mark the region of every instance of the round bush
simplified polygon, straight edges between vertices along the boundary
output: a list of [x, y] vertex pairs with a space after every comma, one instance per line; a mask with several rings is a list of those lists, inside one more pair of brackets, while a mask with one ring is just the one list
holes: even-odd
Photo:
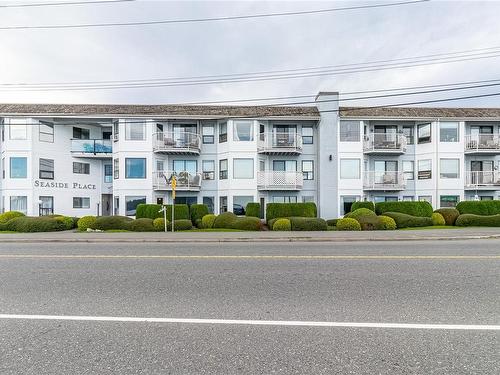
[[197, 221], [202, 219], [204, 215], [205, 217], [209, 212], [208, 206], [204, 204], [193, 204], [189, 207], [190, 213], [190, 215], [192, 223], [196, 225]]
[[[175, 231], [186, 230], [191, 230], [192, 228], [192, 224], [191, 220], [185, 219], [174, 220], [174, 229]], [[170, 232], [172, 227], [172, 226], [170, 225], [167, 227]]]
[[133, 220], [128, 223], [127, 222], [128, 230], [129, 230], [137, 232], [148, 232], [155, 231], [155, 229], [153, 225], [153, 219], [147, 218], [138, 218], [140, 219]]
[[382, 229], [382, 226], [378, 216], [374, 215], [360, 215], [362, 216], [358, 216], [355, 220], [357, 220], [361, 226], [361, 230], [365, 231], [372, 230], [378, 230]]
[[365, 208], [360, 208], [345, 215], [344, 218], [351, 218], [356, 219], [362, 216], [365, 216], [370, 217], [368, 216], [376, 217], [376, 216], [375, 212], [369, 209]]
[[260, 219], [255, 217], [238, 217], [234, 222], [233, 220], [231, 229], [235, 229], [251, 231], [260, 231], [262, 228], [262, 224]]
[[397, 229], [397, 226], [395, 221], [393, 218], [386, 216], [382, 215], [378, 217], [380, 224], [380, 229], [383, 230], [393, 230]]
[[455, 225], [456, 220], [460, 214], [460, 212], [455, 208], [442, 208], [434, 211], [435, 212], [440, 213], [443, 217], [445, 221], [446, 225], [451, 225], [449, 226]]
[[217, 216], [213, 214], [209, 214], [202, 217], [202, 228], [208, 229], [213, 228], [214, 223]]
[[0, 214], [0, 223], [5, 223], [10, 220], [17, 217], [23, 217], [26, 215], [22, 213], [17, 211], [7, 211], [7, 212]]
[[77, 223], [77, 226], [80, 231], [85, 231], [89, 228], [91, 229], [95, 229], [95, 223], [97, 218], [94, 216], [85, 216], [81, 218], [80, 218]]
[[233, 226], [233, 222], [237, 220], [237, 216], [234, 213], [230, 212], [226, 212], [217, 216], [213, 224], [213, 228], [226, 228], [231, 229]]
[[96, 219], [93, 229], [104, 230], [129, 230], [128, 225], [133, 219], [129, 217], [123, 216], [101, 216]]
[[337, 221], [340, 219], [330, 219], [326, 220], [328, 226], [330, 226], [335, 227], [337, 223]]
[[306, 217], [291, 217], [287, 219], [289, 219], [292, 227], [292, 231], [325, 231], [329, 229], [325, 220], [320, 218]]
[[72, 217], [62, 216], [57, 216], [59, 217], [55, 217], [55, 220], [63, 224], [65, 229], [68, 230], [70, 230], [74, 228], [74, 221]]
[[273, 231], [291, 231], [291, 224], [290, 220], [285, 218], [282, 218], [275, 221], [272, 228]]
[[336, 226], [337, 230], [344, 231], [361, 231], [361, 226], [359, 222], [355, 219], [351, 218], [342, 218], [337, 221], [337, 225]]
[[[164, 218], [157, 218], [153, 220], [153, 226], [156, 232], [157, 231], [165, 231], [165, 223]], [[168, 220], [167, 221], [167, 229], [170, 224]]]
[[431, 217], [432, 221], [434, 226], [441, 226], [446, 224], [444, 217], [440, 213], [434, 212]]

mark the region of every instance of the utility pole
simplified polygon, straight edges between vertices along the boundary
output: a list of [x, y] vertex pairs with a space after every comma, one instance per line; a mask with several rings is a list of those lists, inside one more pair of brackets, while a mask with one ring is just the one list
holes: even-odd
[[172, 196], [172, 232], [174, 232], [174, 217], [175, 205], [176, 187], [176, 177], [174, 174], [171, 178]]

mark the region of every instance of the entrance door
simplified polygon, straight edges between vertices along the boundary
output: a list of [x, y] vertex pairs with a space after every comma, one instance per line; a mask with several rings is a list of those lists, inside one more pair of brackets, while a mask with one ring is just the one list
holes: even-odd
[[102, 194], [102, 200], [101, 204], [102, 210], [102, 216], [110, 216], [112, 213], [112, 201], [113, 197], [112, 194]]
[[471, 179], [472, 184], [488, 184], [493, 183], [493, 177], [494, 165], [493, 161], [471, 161], [471, 170], [472, 174]]

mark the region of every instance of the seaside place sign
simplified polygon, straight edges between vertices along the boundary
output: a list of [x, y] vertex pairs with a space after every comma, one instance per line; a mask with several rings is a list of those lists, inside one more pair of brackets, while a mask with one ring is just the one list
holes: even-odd
[[50, 188], [69, 189], [74, 189], [95, 190], [97, 185], [93, 184], [83, 184], [75, 182], [71, 183], [65, 182], [45, 181], [35, 180], [34, 183], [34, 187]]

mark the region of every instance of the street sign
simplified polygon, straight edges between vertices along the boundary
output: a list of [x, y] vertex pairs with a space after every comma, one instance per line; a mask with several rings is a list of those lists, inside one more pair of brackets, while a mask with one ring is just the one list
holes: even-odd
[[171, 180], [172, 194], [172, 198], [175, 199], [176, 191], [176, 177], [174, 176], [172, 176]]

